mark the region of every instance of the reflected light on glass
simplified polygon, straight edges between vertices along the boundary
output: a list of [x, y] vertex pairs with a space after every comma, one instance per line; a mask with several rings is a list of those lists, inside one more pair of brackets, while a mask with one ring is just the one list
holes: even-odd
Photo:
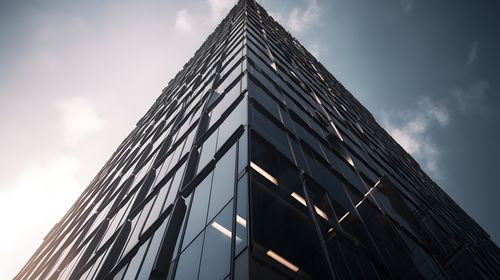
[[[232, 237], [232, 232], [223, 226], [218, 223], [214, 221], [211, 225], [214, 228], [227, 237], [230, 238]], [[240, 242], [242, 239], [240, 237], [236, 236], [236, 242]]]
[[242, 226], [246, 228], [247, 224], [246, 220], [238, 215], [236, 215], [236, 222]]
[[[330, 124], [332, 128], [333, 128], [335, 132], [337, 137], [342, 141], [344, 141], [340, 133], [336, 127], [333, 122], [330, 121]], [[339, 113], [338, 113], [339, 115], [341, 114]]]
[[210, 225], [214, 228], [229, 238], [233, 237], [232, 236], [232, 232], [224, 227], [218, 223], [216, 222], [214, 222]]

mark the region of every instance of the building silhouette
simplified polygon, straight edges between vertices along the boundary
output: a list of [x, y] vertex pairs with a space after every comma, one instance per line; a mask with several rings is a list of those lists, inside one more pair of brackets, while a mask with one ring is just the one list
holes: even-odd
[[43, 243], [14, 279], [376, 279], [500, 279], [500, 261], [498, 248], [483, 229], [472, 219], [422, 171], [416, 161], [395, 142], [366, 109], [293, 37], [252, 0], [241, 0], [229, 13], [162, 93], [63, 218], [45, 237]]

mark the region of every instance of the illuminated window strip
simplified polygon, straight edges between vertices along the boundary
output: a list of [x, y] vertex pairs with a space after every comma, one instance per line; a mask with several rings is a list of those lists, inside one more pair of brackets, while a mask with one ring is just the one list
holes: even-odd
[[316, 213], [324, 219], [328, 221], [328, 217], [325, 212], [318, 207], [316, 206], [314, 206], [315, 208]]
[[339, 224], [340, 223], [346, 218], [347, 218], [350, 213], [351, 212], [348, 212], [342, 216], [339, 220]]
[[299, 272], [299, 268], [295, 265], [284, 258], [277, 254], [271, 250], [268, 250], [265, 254], [277, 261], [291, 270], [295, 272]]
[[360, 206], [366, 199], [371, 192], [377, 187], [380, 182], [380, 179], [373, 187], [369, 189], [367, 193], [365, 194], [364, 195], [363, 199], [357, 204], [355, 206], [356, 208]]
[[307, 206], [305, 199], [296, 193], [294, 192], [292, 192], [291, 196], [297, 200], [298, 201], [305, 206]]
[[277, 185], [277, 179], [275, 178], [264, 170], [254, 163], [252, 162], [250, 162], [250, 167], [256, 171], [271, 182], [275, 185]]
[[[306, 202], [304, 198], [298, 194], [294, 192], [292, 192], [291, 196], [301, 203], [303, 205], [307, 207], [307, 206]], [[315, 205], [314, 207], [317, 214], [321, 216], [324, 219], [328, 221], [328, 217], [324, 211]]]
[[[381, 181], [379, 179], [376, 184], [366, 193], [361, 201], [355, 205], [355, 208], [359, 207], [366, 199], [369, 194], [378, 186]], [[348, 211], [344, 216], [339, 219], [339, 223], [343, 221], [350, 213]]]

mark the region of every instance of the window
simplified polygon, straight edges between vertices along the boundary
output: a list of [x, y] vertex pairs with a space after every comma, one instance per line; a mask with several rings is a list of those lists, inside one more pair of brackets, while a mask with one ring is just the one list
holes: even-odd
[[252, 128], [255, 130], [267, 140], [273, 144], [282, 154], [286, 155], [289, 159], [293, 159], [291, 153], [287, 135], [285, 132], [272, 121], [265, 116], [257, 109], [254, 106], [252, 112], [253, 117]]
[[156, 257], [158, 253], [158, 248], [160, 247], [163, 236], [167, 226], [168, 218], [163, 221], [163, 223], [156, 231], [151, 240], [148, 250], [146, 254], [140, 270], [138, 274], [137, 279], [148, 279], [155, 261]]
[[206, 224], [206, 220], [210, 193], [210, 189], [212, 181], [212, 177], [213, 173], [210, 173], [196, 188], [194, 192], [186, 228], [184, 235], [184, 237], [182, 249], [184, 249], [194, 238], [198, 233], [202, 231]]
[[249, 221], [248, 216], [248, 175], [244, 175], [239, 181], [237, 187], [237, 201], [235, 221], [236, 223], [236, 230], [235, 251], [235, 255], [238, 255], [242, 250], [246, 248], [247, 244], [247, 238], [249, 225], [248, 222]]
[[226, 153], [217, 163], [214, 172], [210, 200], [208, 215], [208, 220], [211, 220], [227, 203], [234, 195], [235, 166], [236, 164], [236, 145], [232, 145], [234, 146], [229, 150]]
[[216, 130], [206, 139], [202, 146], [201, 153], [198, 165], [198, 172], [200, 171], [213, 159], [215, 151], [218, 131]]
[[311, 223], [305, 207], [292, 198], [292, 196], [282, 197], [278, 195], [268, 186], [263, 185], [252, 179], [252, 195], [253, 229], [255, 241], [265, 254], [278, 265], [295, 273], [304, 273], [314, 278], [321, 279], [328, 275], [327, 269], [321, 255], [319, 240]]
[[200, 234], [180, 255], [177, 267], [175, 276], [174, 280], [190, 280], [197, 279], [201, 254], [203, 244], [203, 240], [204, 234]]
[[[229, 203], [217, 216], [214, 220], [209, 223], [206, 230], [199, 276], [199, 280], [205, 279], [209, 280], [216, 279], [224, 279], [225, 276], [229, 274], [230, 262], [230, 257], [231, 239], [233, 238], [232, 229], [233, 203]], [[240, 237], [236, 236], [237, 243]]]

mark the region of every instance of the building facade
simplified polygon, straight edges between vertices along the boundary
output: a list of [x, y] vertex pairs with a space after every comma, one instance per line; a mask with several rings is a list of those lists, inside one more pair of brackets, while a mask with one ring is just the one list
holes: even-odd
[[240, 0], [179, 73], [170, 81], [154, 104], [116, 151], [64, 217], [45, 237], [43, 243], [14, 279], [356, 279], [500, 279], [500, 261], [498, 248], [481, 228], [421, 170], [418, 164], [377, 123], [373, 117], [304, 47], [252, 0]]

